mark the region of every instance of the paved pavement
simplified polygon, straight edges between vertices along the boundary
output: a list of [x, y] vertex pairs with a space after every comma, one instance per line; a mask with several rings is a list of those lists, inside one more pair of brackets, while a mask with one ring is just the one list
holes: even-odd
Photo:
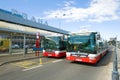
[[[28, 63], [34, 64], [36, 62], [35, 59], [38, 61], [37, 58], [39, 59], [39, 57], [36, 57], [34, 53], [30, 53], [25, 55], [21, 54], [12, 55], [0, 56], [0, 64], [3, 65], [1, 68], [0, 69], [2, 70], [1, 77], [2, 80], [34, 80], [66, 80], [80, 80], [110, 80], [112, 76], [113, 62], [113, 51], [106, 55], [108, 56], [103, 57], [101, 61], [95, 66], [90, 65], [82, 63], [71, 63], [63, 58], [63, 60], [59, 60], [59, 61], [54, 59], [48, 58], [43, 57], [43, 63], [45, 60], [45, 63], [41, 65], [39, 65], [35, 67], [37, 69], [31, 69], [30, 66], [23, 65], [24, 63], [29, 65]], [[23, 60], [27, 60], [30, 59], [30, 61], [27, 61], [19, 63], [10, 64], [4, 65], [3, 64], [9, 63], [11, 62], [15, 62]], [[120, 59], [118, 58], [119, 59], [118, 69], [120, 65]], [[118, 52], [120, 52], [119, 49]], [[119, 55], [118, 57], [120, 56], [120, 53]], [[40, 57], [42, 57], [41, 54]], [[59, 63], [54, 63], [57, 62]], [[20, 67], [15, 67], [18, 66]], [[9, 73], [11, 74], [8, 74]]]
[[[99, 61], [97, 65], [85, 64], [87, 63], [71, 62], [69, 61], [64, 58], [59, 59], [55, 58], [51, 58], [45, 57], [42, 58], [43, 62], [42, 66], [41, 64], [40, 64], [30, 67], [31, 66], [30, 63], [33, 64], [34, 64], [34, 61], [38, 61], [38, 59], [25, 60], [25, 61], [18, 62], [4, 65], [0, 67], [0, 72], [1, 70], [0, 76], [0, 80], [111, 80], [111, 74], [112, 60], [111, 62], [112, 57], [112, 53], [108, 53], [105, 57], [102, 58], [100, 62]], [[22, 65], [24, 64], [24, 63], [30, 65], [28, 66]]]
[[43, 53], [40, 53], [39, 57], [34, 55], [36, 54], [33, 52], [34, 53], [30, 53], [23, 55], [23, 53], [19, 54], [18, 52], [18, 54], [8, 55], [4, 55], [0, 56], [0, 66], [1, 66], [8, 63], [15, 62], [23, 60], [33, 59], [38, 58], [43, 56], [41, 54]]

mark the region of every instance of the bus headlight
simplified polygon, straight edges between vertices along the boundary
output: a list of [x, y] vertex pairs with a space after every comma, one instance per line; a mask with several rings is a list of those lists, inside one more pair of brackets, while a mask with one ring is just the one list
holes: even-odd
[[45, 53], [45, 50], [43, 50], [43, 53]]
[[68, 57], [72, 54], [70, 52], [66, 52], [66, 56]]
[[96, 55], [94, 54], [90, 54], [88, 55], [89, 59], [94, 60], [96, 59]]
[[61, 52], [59, 51], [55, 51], [55, 54], [59, 54]]

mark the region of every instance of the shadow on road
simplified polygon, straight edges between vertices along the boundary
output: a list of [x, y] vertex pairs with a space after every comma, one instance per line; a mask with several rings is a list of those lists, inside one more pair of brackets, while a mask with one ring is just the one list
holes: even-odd
[[113, 51], [110, 51], [103, 57], [102, 58], [96, 65], [97, 66], [105, 66], [109, 64], [111, 62], [113, 62], [113, 53], [114, 55]]

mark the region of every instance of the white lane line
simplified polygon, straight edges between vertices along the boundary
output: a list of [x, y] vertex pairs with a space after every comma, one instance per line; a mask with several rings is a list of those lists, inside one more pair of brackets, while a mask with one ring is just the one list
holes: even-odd
[[21, 71], [27, 71], [33, 69], [44, 66], [42, 65], [38, 65], [38, 66], [31, 67], [31, 68], [24, 69]]
[[54, 63], [59, 62], [64, 60], [61, 59], [59, 60], [52, 61], [52, 63]]

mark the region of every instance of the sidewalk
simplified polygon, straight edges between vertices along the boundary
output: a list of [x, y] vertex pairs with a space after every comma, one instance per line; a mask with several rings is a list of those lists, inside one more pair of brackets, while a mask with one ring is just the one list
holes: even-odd
[[0, 66], [1, 66], [8, 63], [21, 61], [24, 60], [26, 60], [38, 58], [42, 57], [42, 53], [40, 53], [39, 57], [34, 55], [36, 54], [34, 53], [29, 53], [24, 55], [21, 53], [22, 54], [17, 53], [19, 54], [6, 55], [0, 56]]

